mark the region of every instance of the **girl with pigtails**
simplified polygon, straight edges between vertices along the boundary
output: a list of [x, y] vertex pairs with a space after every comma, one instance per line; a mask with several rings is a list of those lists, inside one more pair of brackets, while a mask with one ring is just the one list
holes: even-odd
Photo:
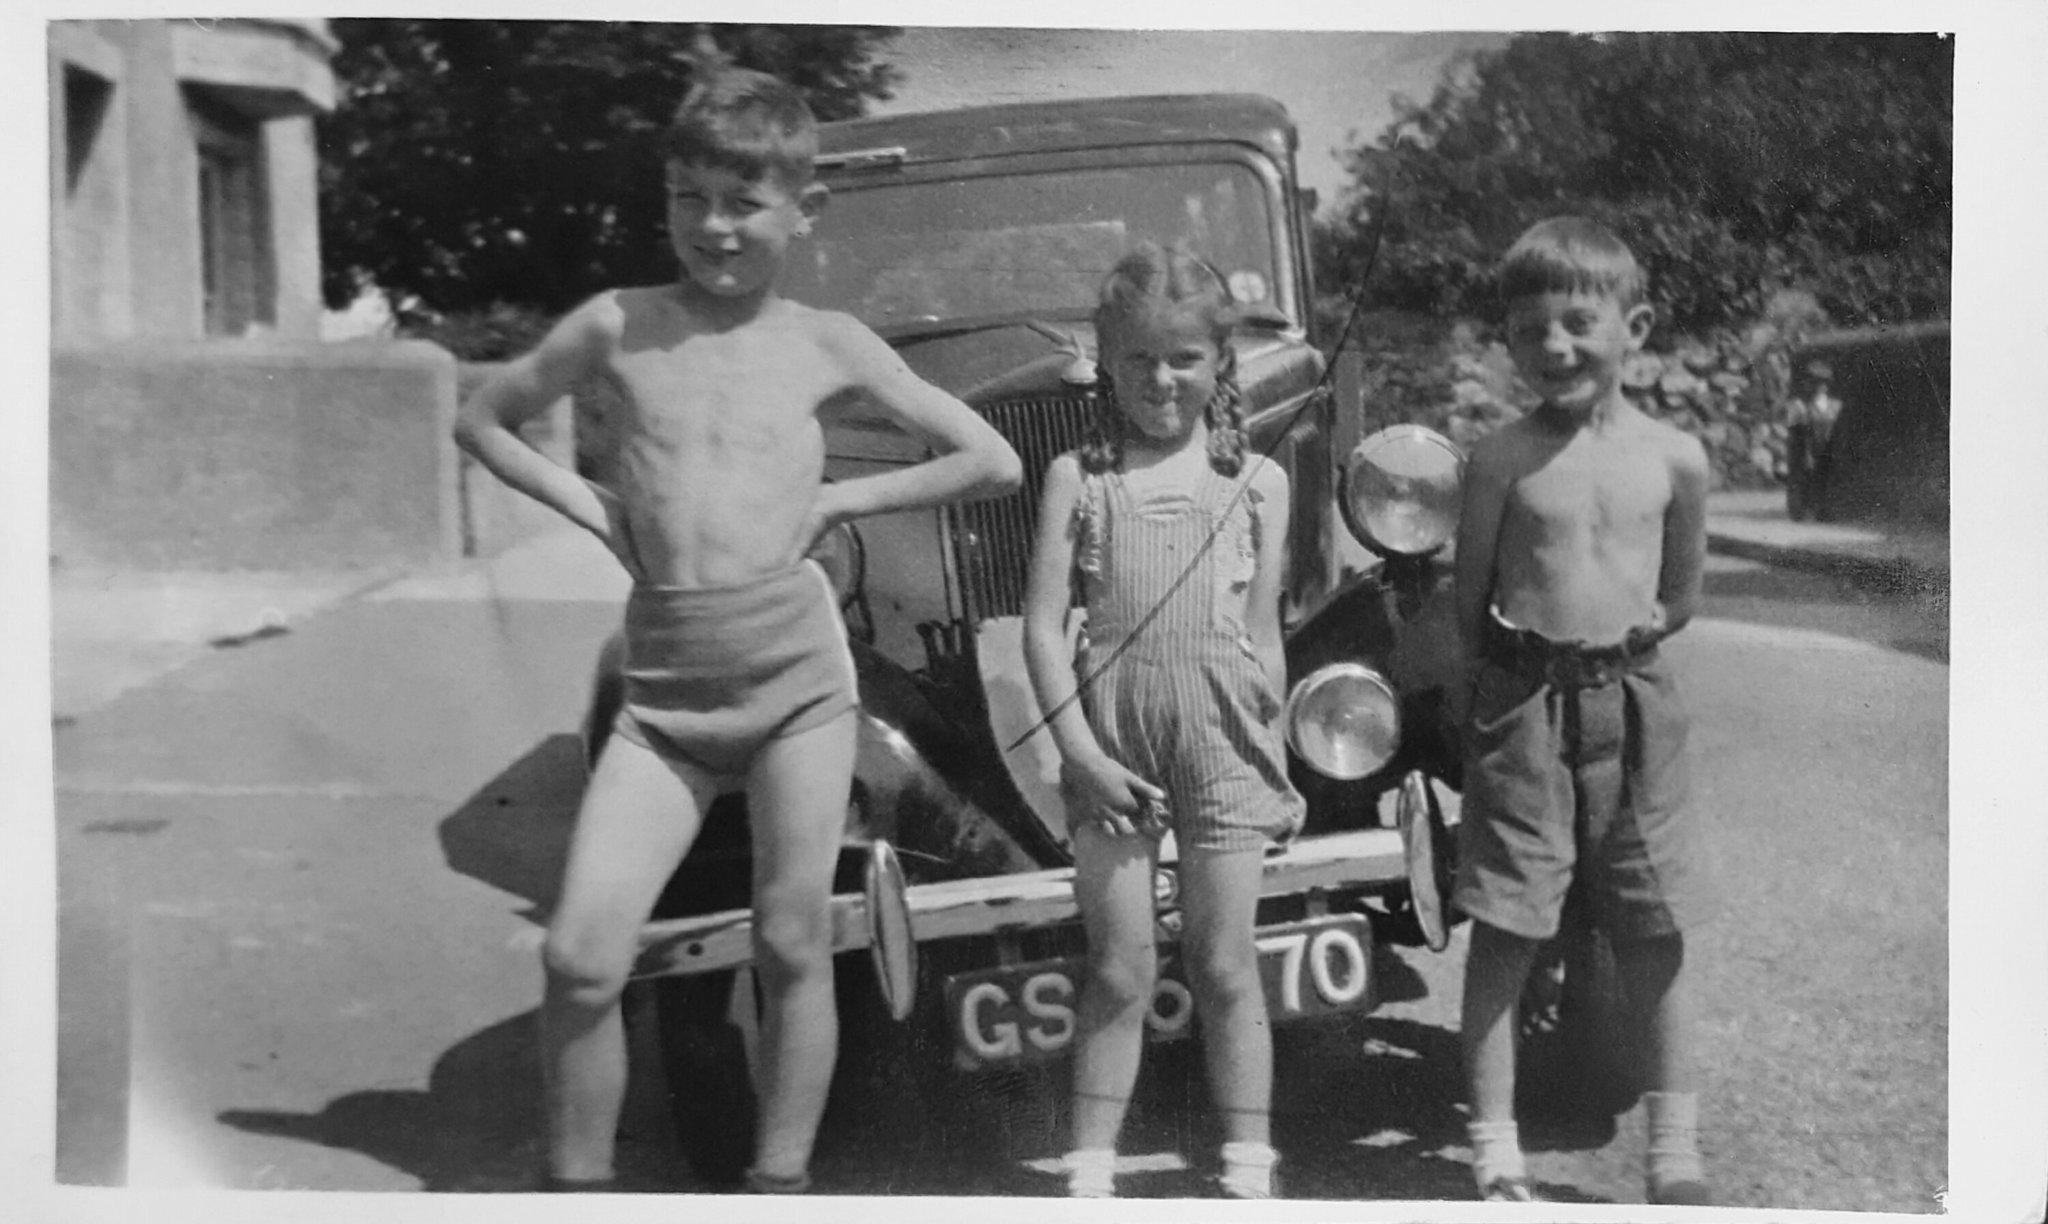
[[[1236, 317], [1228, 287], [1214, 269], [1184, 248], [1145, 245], [1120, 260], [1103, 285], [1095, 320], [1102, 376], [1097, 436], [1053, 461], [1045, 478], [1025, 611], [1025, 648], [1031, 679], [1061, 757], [1061, 781], [1076, 862], [1075, 889], [1089, 948], [1078, 1004], [1073, 1147], [1065, 1160], [1070, 1193], [1077, 1197], [1112, 1196], [1116, 1145], [1142, 1055], [1144, 1022], [1157, 979], [1153, 881], [1164, 833], [1175, 837], [1181, 893], [1183, 965], [1201, 1030], [1211, 1097], [1224, 1117], [1218, 1189], [1228, 1198], [1272, 1198], [1276, 1156], [1270, 1144], [1272, 1045], [1253, 937], [1264, 850], [1299, 829], [1304, 804], [1288, 781], [1278, 722], [1285, 679], [1279, 618], [1289, 500], [1286, 473], [1246, 451], [1230, 336]], [[1069, 652], [1066, 624], [1077, 586], [1087, 616], [1078, 648]]]

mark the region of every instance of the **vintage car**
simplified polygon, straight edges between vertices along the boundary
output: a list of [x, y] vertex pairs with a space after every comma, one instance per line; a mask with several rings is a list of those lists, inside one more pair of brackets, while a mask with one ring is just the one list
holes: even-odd
[[[1247, 320], [1236, 341], [1253, 445], [1289, 473], [1294, 500], [1283, 613], [1289, 687], [1283, 716], [1293, 778], [1309, 803], [1304, 833], [1266, 860], [1258, 939], [1271, 1012], [1279, 1025], [1374, 1007], [1376, 940], [1444, 947], [1448, 823], [1455, 819], [1456, 736], [1447, 698], [1458, 668], [1445, 548], [1455, 530], [1462, 456], [1447, 440], [1417, 426], [1373, 420], [1348, 361], [1328, 370], [1315, 331], [1305, 200], [1294, 175], [1295, 131], [1281, 105], [1252, 96], [1178, 96], [999, 106], [825, 125], [819, 167], [832, 199], [817, 236], [792, 259], [785, 287], [790, 298], [855, 314], [889, 340], [917, 373], [964, 399], [1017, 448], [1028, 474], [1022, 492], [992, 501], [864, 520], [829, 537], [820, 554], [839, 591], [860, 675], [860, 744], [832, 912], [845, 1034], [901, 1042], [934, 1086], [1052, 1060], [1070, 1043], [1080, 937], [1056, 758], [1023, 667], [1020, 615], [1040, 477], [1053, 456], [1076, 445], [1096, 410], [1090, 315], [1097, 285], [1115, 260], [1138, 240], [1187, 241], [1223, 273]], [[730, 1179], [747, 1159], [752, 992], [747, 827], [737, 795], [720, 800], [645, 929], [635, 980], [650, 983], [681, 1138], [700, 1175]], [[922, 460], [923, 446], [857, 401], [827, 414], [828, 480]], [[1186, 1031], [1192, 1006], [1170, 952], [1148, 1024], [1161, 1039]], [[588, 726], [594, 753], [619, 701], [616, 639], [600, 662]], [[1156, 880], [1162, 940], [1176, 938], [1175, 880], [1170, 848]]]

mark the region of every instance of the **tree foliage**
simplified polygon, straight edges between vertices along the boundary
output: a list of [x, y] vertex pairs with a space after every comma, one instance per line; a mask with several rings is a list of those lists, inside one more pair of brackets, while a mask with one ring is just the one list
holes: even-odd
[[898, 73], [874, 57], [893, 30], [858, 27], [374, 18], [332, 20], [341, 48], [333, 63], [343, 94], [335, 111], [321, 122], [321, 224], [327, 300], [339, 306], [368, 282], [442, 312], [508, 303], [554, 314], [607, 285], [656, 282], [674, 273], [664, 236], [658, 139], [688, 83], [708, 33], [719, 54], [740, 65], [775, 73], [804, 90], [821, 121], [858, 115], [869, 98], [887, 98]]
[[1375, 302], [1408, 309], [1491, 315], [1490, 267], [1522, 228], [1544, 216], [1579, 212], [1605, 221], [1628, 241], [1648, 270], [1661, 315], [1680, 332], [1756, 318], [1773, 295], [1786, 287], [1809, 291], [1838, 323], [1866, 323], [1947, 316], [1952, 187], [1953, 41], [1932, 35], [1659, 33], [1602, 36], [1527, 34], [1453, 69], [1428, 103], [1397, 102], [1397, 118], [1375, 143], [1348, 155], [1355, 186], [1339, 216], [1317, 235], [1325, 283], [1349, 284], [1362, 266], [1364, 238], [1375, 208], [1388, 210]]

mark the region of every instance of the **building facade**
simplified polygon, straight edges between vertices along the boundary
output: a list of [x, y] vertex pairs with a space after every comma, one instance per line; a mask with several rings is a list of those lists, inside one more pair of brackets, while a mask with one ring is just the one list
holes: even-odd
[[316, 19], [62, 20], [49, 23], [52, 328], [57, 343], [276, 335], [288, 339], [317, 337], [321, 311], [314, 116], [333, 107], [336, 87], [328, 62], [336, 47], [323, 20]]
[[456, 395], [455, 361], [425, 342], [323, 343], [315, 118], [336, 105], [335, 42], [322, 19], [65, 20], [49, 23], [52, 336], [49, 450], [52, 562], [82, 570], [279, 570], [406, 566], [459, 554], [464, 542], [459, 460], [450, 435]]

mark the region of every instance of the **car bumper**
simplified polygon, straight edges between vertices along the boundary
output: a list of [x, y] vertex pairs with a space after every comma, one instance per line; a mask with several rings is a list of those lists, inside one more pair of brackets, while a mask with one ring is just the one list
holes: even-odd
[[[906, 891], [913, 937], [917, 944], [1045, 928], [1078, 919], [1070, 867], [1025, 873], [916, 885]], [[1304, 838], [1265, 858], [1261, 896], [1272, 897], [1406, 884], [1406, 866], [1401, 835], [1392, 828], [1374, 828]], [[742, 908], [651, 922], [642, 928], [633, 976], [635, 980], [735, 968], [752, 963], [754, 931], [751, 910]], [[859, 893], [836, 894], [831, 901], [832, 946], [835, 954], [869, 947], [870, 929], [866, 899]]]

